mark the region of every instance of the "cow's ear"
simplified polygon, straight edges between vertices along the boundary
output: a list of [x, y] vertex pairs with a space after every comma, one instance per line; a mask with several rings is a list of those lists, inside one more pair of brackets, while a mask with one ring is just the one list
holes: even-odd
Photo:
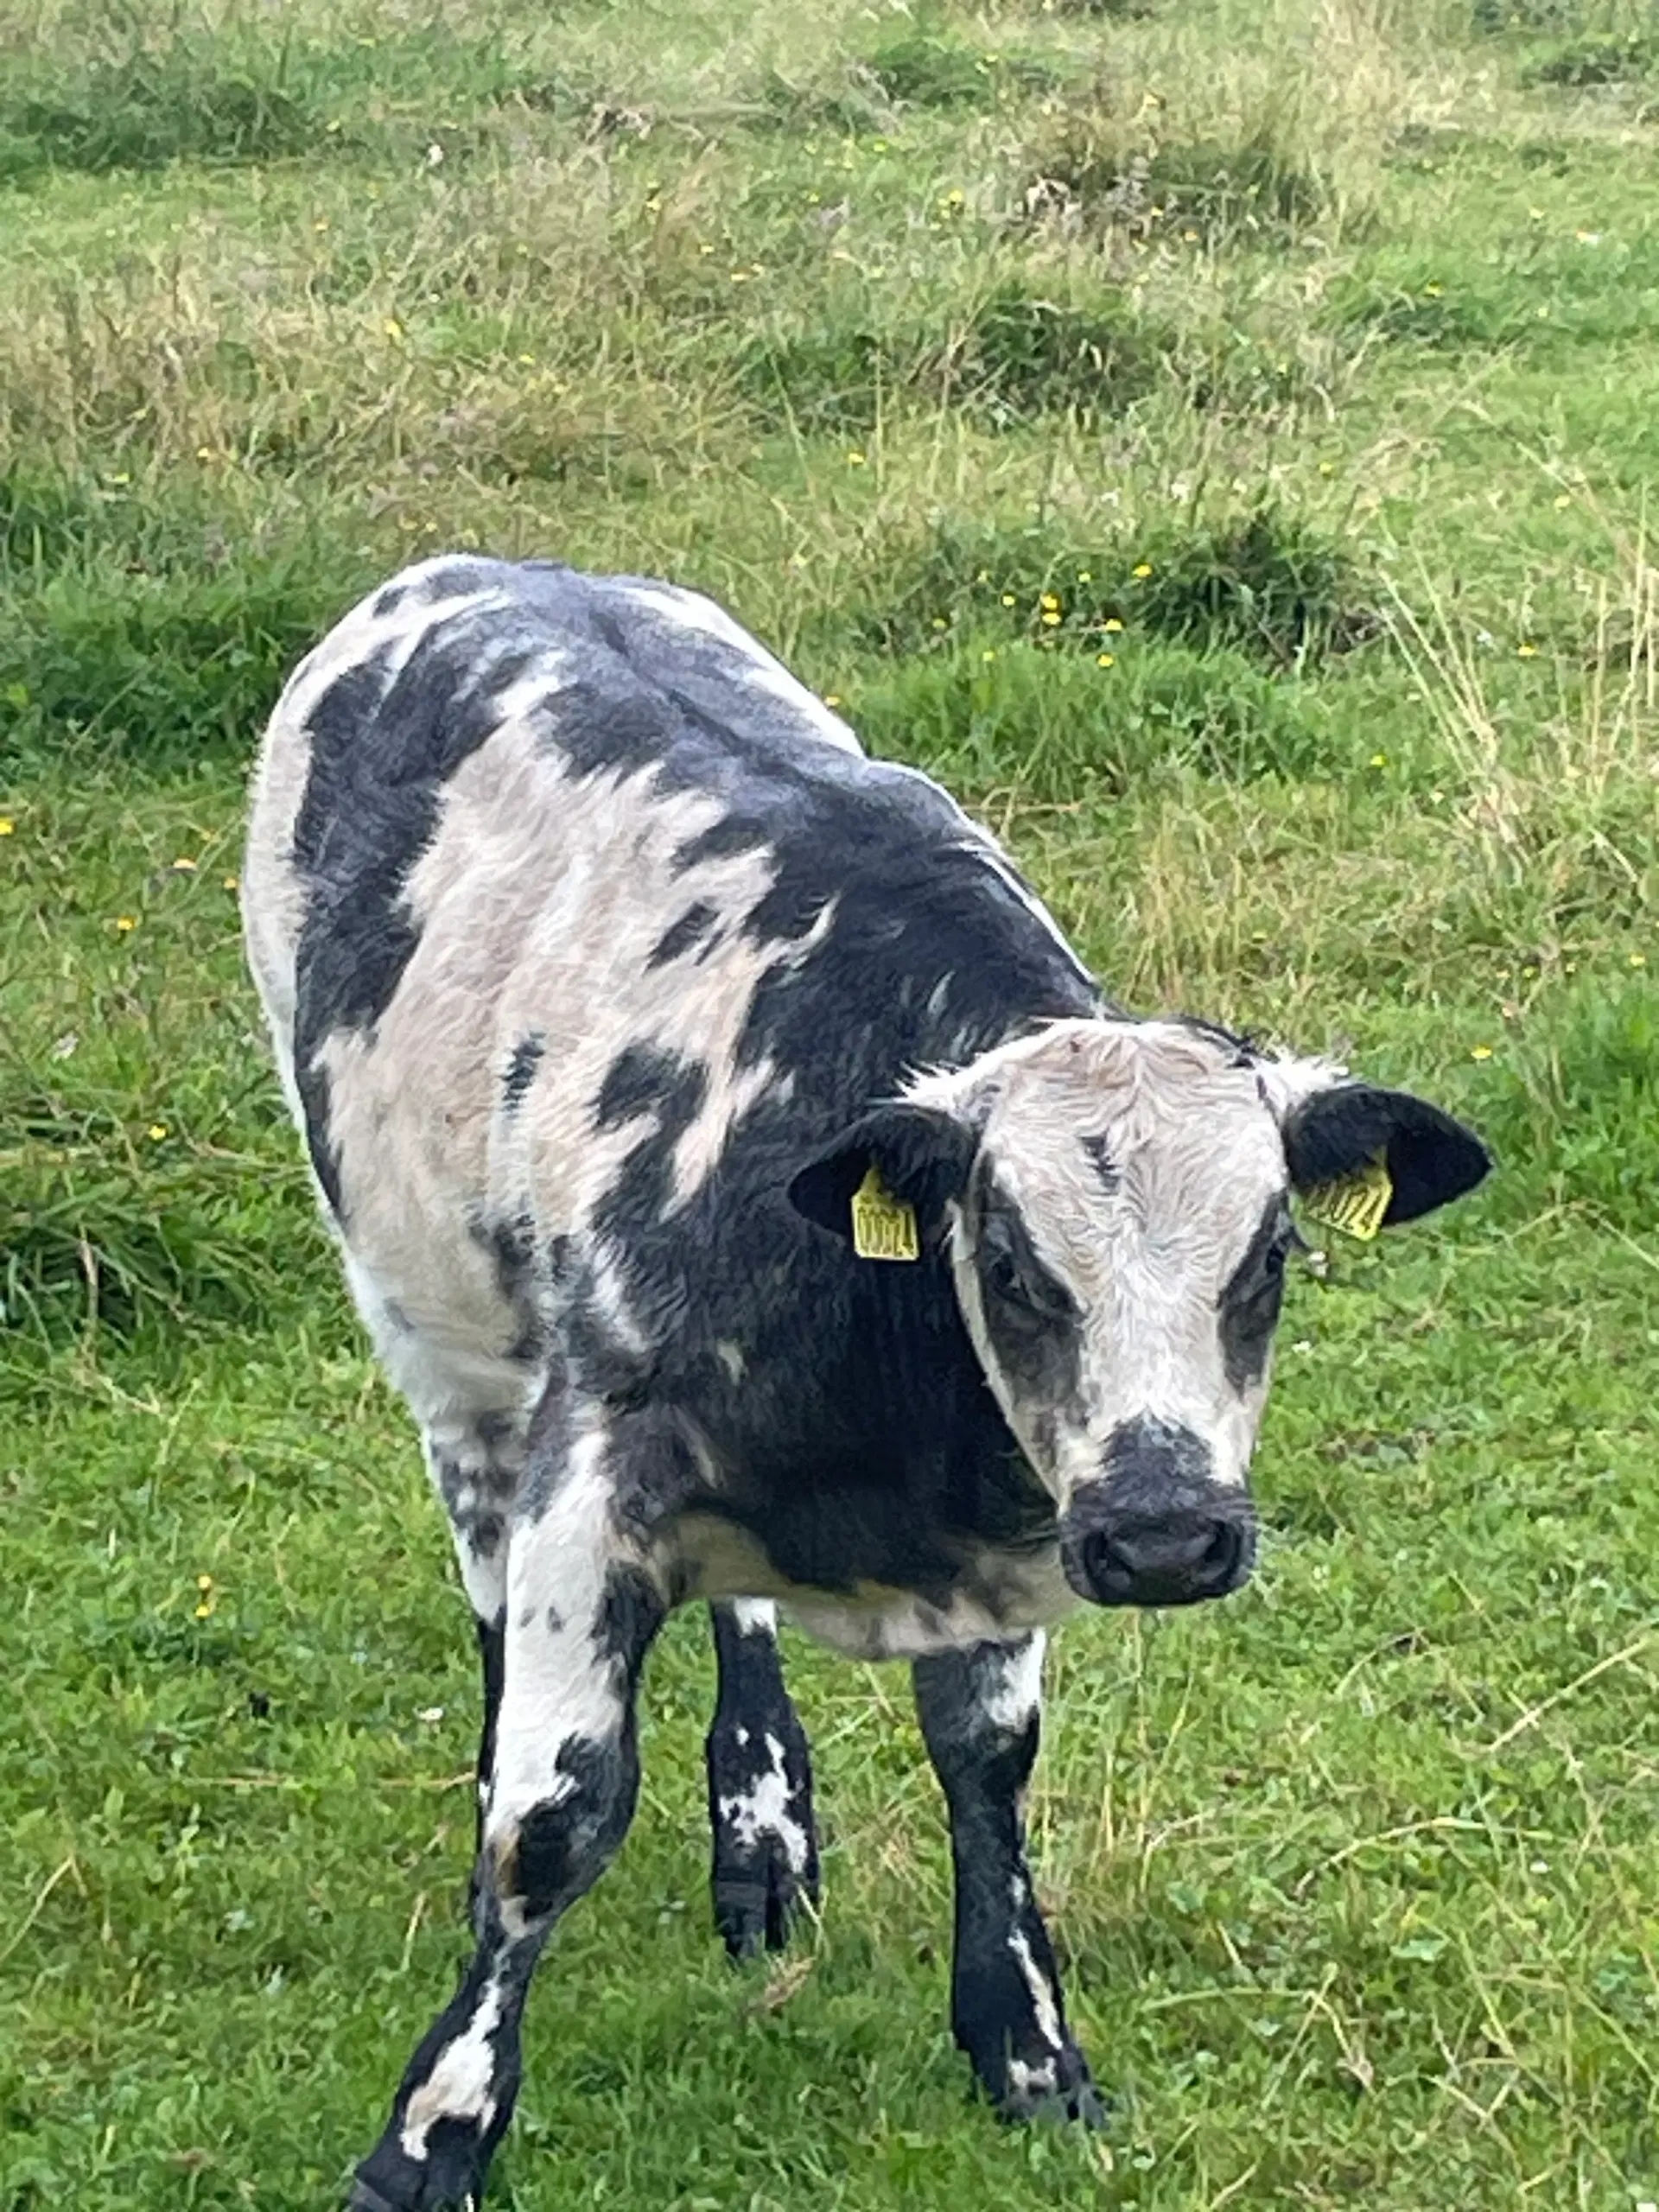
[[964, 1190], [977, 1146], [977, 1131], [952, 1112], [934, 1107], [900, 1103], [877, 1109], [843, 1132], [830, 1148], [799, 1170], [788, 1185], [789, 1200], [805, 1218], [849, 1241], [854, 1236], [853, 1202], [874, 1168], [882, 1192], [913, 1211], [924, 1242], [937, 1235], [947, 1202]]
[[1281, 1123], [1292, 1186], [1304, 1196], [1353, 1176], [1375, 1161], [1382, 1161], [1392, 1188], [1377, 1226], [1410, 1222], [1468, 1192], [1482, 1181], [1493, 1164], [1486, 1147], [1471, 1130], [1441, 1109], [1412, 1094], [1339, 1079], [1305, 1091], [1290, 1107]]

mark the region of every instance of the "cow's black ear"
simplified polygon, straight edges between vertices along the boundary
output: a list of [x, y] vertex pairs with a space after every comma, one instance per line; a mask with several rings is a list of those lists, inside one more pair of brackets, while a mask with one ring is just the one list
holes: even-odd
[[936, 1234], [947, 1202], [964, 1189], [977, 1146], [977, 1132], [948, 1110], [901, 1103], [877, 1109], [843, 1132], [829, 1149], [799, 1170], [787, 1187], [791, 1203], [804, 1217], [850, 1241], [852, 1235], [852, 1200], [873, 1166], [888, 1193], [914, 1208], [924, 1240]]
[[1381, 1226], [1408, 1222], [1465, 1194], [1483, 1181], [1492, 1163], [1486, 1147], [1471, 1130], [1443, 1110], [1410, 1094], [1340, 1081], [1313, 1092], [1297, 1104], [1283, 1125], [1284, 1147], [1293, 1187], [1304, 1194], [1352, 1174], [1379, 1157], [1386, 1167], [1393, 1190]]

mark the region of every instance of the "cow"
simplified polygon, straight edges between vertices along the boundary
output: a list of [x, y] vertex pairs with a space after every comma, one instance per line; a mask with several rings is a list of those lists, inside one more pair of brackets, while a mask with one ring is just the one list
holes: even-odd
[[720, 1683], [707, 1749], [716, 1924], [734, 1956], [778, 1944], [818, 1888], [808, 1744], [779, 1667], [778, 1612], [846, 1654], [910, 1661], [922, 1732], [948, 1807], [957, 1891], [951, 2021], [979, 2082], [1002, 2114], [1099, 2120], [1103, 2105], [1074, 2037], [1025, 1858], [1022, 1799], [1037, 1748], [1045, 1629], [1075, 1605], [1171, 1606], [1223, 1598], [1250, 1575], [1256, 1539], [1247, 1479], [1300, 1192], [1356, 1191], [1373, 1221], [1408, 1222], [1474, 1187], [1490, 1164], [1478, 1138], [1434, 1105], [1190, 1018], [1138, 1018], [1109, 999], [995, 841], [925, 774], [867, 757], [849, 727], [715, 605], [686, 588], [542, 563], [445, 555], [406, 570], [355, 607], [296, 671], [274, 711], [257, 766], [243, 884], [245, 939], [281, 1075], [358, 1310], [420, 1428], [477, 1627], [484, 1693], [470, 1965], [407, 2065], [382, 2139], [355, 2172], [353, 2212], [472, 2205], [515, 2101], [524, 1994], [549, 1931], [618, 1850], [638, 1794], [635, 1698], [646, 1650], [671, 1609], [709, 1605]]

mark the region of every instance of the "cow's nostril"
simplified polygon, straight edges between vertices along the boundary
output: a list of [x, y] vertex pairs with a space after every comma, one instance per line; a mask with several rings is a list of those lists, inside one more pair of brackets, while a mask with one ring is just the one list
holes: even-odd
[[1208, 1591], [1217, 1591], [1230, 1586], [1241, 1562], [1244, 1535], [1238, 1523], [1230, 1521], [1218, 1521], [1213, 1524], [1210, 1539], [1198, 1567], [1198, 1578]]

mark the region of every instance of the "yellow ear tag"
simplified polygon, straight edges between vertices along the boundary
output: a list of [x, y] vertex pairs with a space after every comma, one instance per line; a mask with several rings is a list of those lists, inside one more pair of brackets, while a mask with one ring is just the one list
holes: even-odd
[[897, 1262], [917, 1262], [921, 1255], [915, 1209], [909, 1204], [893, 1196], [883, 1185], [877, 1168], [873, 1163], [851, 1202], [853, 1243], [855, 1255], [863, 1259]]
[[1382, 1223], [1393, 1194], [1393, 1185], [1380, 1155], [1349, 1176], [1338, 1178], [1302, 1194], [1302, 1207], [1312, 1219], [1365, 1243], [1374, 1239]]

